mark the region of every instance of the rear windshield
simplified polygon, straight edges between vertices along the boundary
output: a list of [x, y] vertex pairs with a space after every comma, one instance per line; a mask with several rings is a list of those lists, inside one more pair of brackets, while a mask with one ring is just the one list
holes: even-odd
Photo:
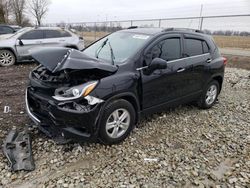
[[150, 37], [149, 35], [139, 34], [124, 32], [116, 32], [98, 41], [84, 50], [84, 53], [90, 56], [99, 58], [109, 63], [113, 62], [112, 61], [112, 55], [111, 51], [113, 50], [113, 55], [114, 63], [116, 64], [120, 64], [122, 63], [134, 55], [146, 42]]

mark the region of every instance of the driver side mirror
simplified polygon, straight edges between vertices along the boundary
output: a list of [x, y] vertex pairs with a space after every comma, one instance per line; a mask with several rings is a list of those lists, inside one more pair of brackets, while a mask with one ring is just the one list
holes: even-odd
[[154, 58], [148, 67], [146, 71], [146, 74], [150, 74], [156, 70], [159, 69], [157, 70], [162, 69], [166, 69], [167, 67], [167, 61], [163, 59], [159, 58]]
[[19, 45], [21, 46], [25, 45], [24, 44], [21, 39], [17, 39], [19, 40]]

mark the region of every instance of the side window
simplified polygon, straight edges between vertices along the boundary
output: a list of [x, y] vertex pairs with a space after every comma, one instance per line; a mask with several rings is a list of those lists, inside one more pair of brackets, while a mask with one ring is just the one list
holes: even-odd
[[203, 54], [203, 45], [201, 40], [195, 39], [185, 39], [186, 45], [186, 55], [188, 56], [192, 56], [199, 55]]
[[30, 31], [24, 34], [20, 37], [20, 39], [29, 40], [42, 39], [44, 38], [43, 33], [43, 31], [41, 30], [33, 30], [31, 31]]
[[61, 37], [61, 33], [57, 30], [45, 30], [45, 38], [60, 38]]
[[163, 59], [167, 61], [169, 61], [181, 58], [181, 47], [180, 38], [168, 38], [170, 39], [166, 39], [160, 42], [152, 48], [147, 56], [150, 55], [150, 57], [148, 57], [151, 61], [155, 58], [159, 58]]
[[61, 32], [61, 37], [71, 37], [72, 35], [68, 32], [63, 30], [59, 31]]
[[67, 37], [71, 37], [70, 33], [66, 32], [68, 31], [58, 30], [46, 30], [45, 33], [45, 38], [56, 38]]
[[185, 40], [186, 44], [186, 55], [189, 56], [201, 55], [202, 54], [209, 53], [209, 47], [205, 41], [197, 39], [186, 38]]
[[209, 48], [206, 42], [205, 41], [201, 42], [203, 43], [203, 53], [209, 53]]
[[3, 26], [1, 28], [0, 26], [1, 30], [0, 28], [1, 32], [2, 33], [13, 33], [14, 31], [12, 28]]

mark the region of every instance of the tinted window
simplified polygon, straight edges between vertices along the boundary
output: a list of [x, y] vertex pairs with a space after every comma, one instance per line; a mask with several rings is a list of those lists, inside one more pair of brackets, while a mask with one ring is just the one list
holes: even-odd
[[205, 41], [197, 39], [185, 39], [186, 43], [186, 53], [188, 56], [192, 56], [199, 55], [206, 53], [209, 53], [209, 47]]
[[153, 60], [155, 58], [161, 58], [167, 61], [178, 59], [181, 57], [181, 49], [180, 38], [171, 38], [162, 41], [155, 46], [154, 46], [150, 52], [151, 58], [149, 59]]
[[24, 34], [19, 38], [23, 39], [28, 40], [43, 39], [44, 38], [43, 35], [43, 31], [41, 30], [33, 30], [31, 31], [30, 31]]
[[192, 56], [199, 55], [203, 54], [203, 45], [201, 40], [195, 39], [185, 39], [186, 43], [186, 55], [188, 56]]
[[61, 31], [61, 36], [64, 37], [71, 37], [71, 34], [69, 32], [61, 30], [60, 33]]
[[209, 52], [209, 48], [206, 42], [204, 40], [203, 43], [203, 53], [208, 53]]
[[56, 38], [67, 37], [71, 37], [70, 33], [66, 32], [68, 31], [58, 30], [46, 30], [45, 33], [45, 38]]
[[7, 33], [5, 34], [9, 33], [13, 33], [14, 31], [12, 28], [4, 26], [1, 26], [0, 29], [0, 33]]
[[45, 38], [57, 38], [61, 37], [61, 35], [59, 31], [55, 30], [46, 30], [45, 33]]

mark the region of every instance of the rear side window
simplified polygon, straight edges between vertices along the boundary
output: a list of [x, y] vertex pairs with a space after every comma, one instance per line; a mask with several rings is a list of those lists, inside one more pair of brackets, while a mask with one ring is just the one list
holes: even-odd
[[30, 31], [24, 34], [20, 37], [20, 39], [29, 40], [43, 39], [44, 38], [43, 31], [41, 30], [34, 30]]
[[202, 40], [196, 39], [186, 38], [185, 41], [186, 47], [185, 52], [186, 50], [186, 55], [189, 56], [201, 55], [202, 54], [207, 53], [209, 52], [209, 48], [206, 42]]
[[168, 38], [170, 39], [166, 39], [160, 42], [152, 48], [150, 52], [151, 58], [152, 61], [155, 58], [159, 58], [163, 59], [167, 61], [176, 60], [174, 59], [179, 59], [181, 56], [181, 47], [180, 38]]
[[45, 33], [45, 38], [56, 38], [67, 37], [71, 37], [71, 34], [69, 32], [61, 30], [46, 30]]

